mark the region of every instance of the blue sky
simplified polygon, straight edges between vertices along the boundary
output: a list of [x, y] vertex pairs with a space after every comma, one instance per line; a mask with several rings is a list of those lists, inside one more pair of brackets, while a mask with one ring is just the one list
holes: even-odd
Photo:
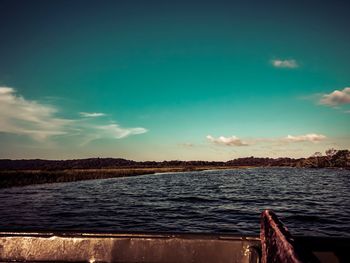
[[350, 88], [349, 5], [346, 1], [253, 1], [115, 1], [0, 1], [0, 9], [3, 18], [0, 24], [0, 137], [0, 158], [36, 158], [59, 159], [95, 157], [121, 157], [138, 160], [225, 160], [246, 156], [281, 156], [302, 157], [331, 148], [349, 148], [350, 144]]

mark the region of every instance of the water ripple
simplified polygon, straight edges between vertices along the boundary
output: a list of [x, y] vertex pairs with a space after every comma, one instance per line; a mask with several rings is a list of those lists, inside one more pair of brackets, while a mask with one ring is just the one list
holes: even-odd
[[350, 237], [350, 171], [330, 169], [260, 168], [160, 174], [67, 183], [38, 185], [0, 190], [0, 228], [9, 230], [20, 229], [50, 229], [108, 231], [160, 231], [219, 232], [248, 235], [259, 235], [259, 217], [262, 209], [273, 209], [293, 234], [320, 236], [337, 236]]

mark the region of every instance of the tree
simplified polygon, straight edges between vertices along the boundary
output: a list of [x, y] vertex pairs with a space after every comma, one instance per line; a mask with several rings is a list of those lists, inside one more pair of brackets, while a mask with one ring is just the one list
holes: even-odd
[[316, 152], [311, 156], [314, 157], [322, 157], [322, 153], [320, 152]]
[[338, 150], [332, 157], [332, 162], [333, 166], [338, 167], [350, 167], [350, 154], [349, 150]]
[[333, 148], [331, 148], [325, 151], [327, 157], [331, 157], [335, 155], [335, 154], [339, 151]]

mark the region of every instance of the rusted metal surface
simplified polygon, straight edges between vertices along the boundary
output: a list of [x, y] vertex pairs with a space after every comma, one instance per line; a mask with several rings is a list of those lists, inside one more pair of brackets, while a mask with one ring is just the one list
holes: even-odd
[[261, 215], [261, 229], [260, 234], [262, 254], [261, 259], [261, 263], [286, 263], [319, 262], [319, 260], [309, 251], [298, 246], [294, 239], [288, 230], [281, 222], [273, 212], [269, 210], [265, 210]]
[[37, 261], [94, 262], [208, 262], [241, 262], [245, 263], [254, 262], [258, 262], [259, 257], [257, 251], [253, 248], [259, 247], [259, 238], [240, 238], [227, 235], [223, 236], [217, 235], [197, 235], [185, 234], [179, 235], [159, 234], [155, 235], [143, 234], [105, 234], [63, 233], [59, 234], [47, 233], [16, 233], [2, 232], [0, 235], [0, 261]]

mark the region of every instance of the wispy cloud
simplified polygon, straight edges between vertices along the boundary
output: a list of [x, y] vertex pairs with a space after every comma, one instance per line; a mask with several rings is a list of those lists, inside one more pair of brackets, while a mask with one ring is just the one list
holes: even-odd
[[79, 112], [80, 116], [90, 118], [92, 118], [106, 116], [106, 114], [104, 113], [100, 113], [92, 112], [94, 113], [83, 112]]
[[110, 137], [119, 139], [124, 138], [131, 135], [142, 134], [147, 132], [148, 130], [144, 128], [140, 127], [134, 128], [123, 128], [119, 126], [120, 125], [113, 123], [115, 124], [104, 125], [100, 126], [96, 126], [96, 128], [102, 131], [105, 136], [106, 137]]
[[93, 113], [81, 112], [80, 115], [86, 118], [80, 119], [70, 119], [57, 117], [58, 109], [52, 105], [45, 104], [32, 100], [28, 100], [17, 94], [13, 88], [7, 87], [0, 87], [0, 132], [28, 136], [37, 141], [43, 142], [49, 138], [56, 136], [69, 136], [80, 135], [78, 140], [82, 140], [86, 143], [96, 139], [107, 138], [121, 139], [132, 135], [141, 134], [147, 132], [147, 129], [141, 127], [133, 128], [125, 128], [116, 123], [106, 124], [97, 124], [93, 122], [93, 118], [106, 115], [103, 113]]
[[83, 146], [90, 143], [91, 142], [100, 139], [120, 139], [128, 137], [128, 136], [142, 134], [148, 132], [148, 130], [144, 128], [140, 127], [134, 128], [128, 128], [122, 127], [116, 123], [110, 123], [112, 124], [102, 125], [85, 125], [85, 131], [81, 141], [80, 146]]
[[271, 62], [274, 67], [281, 68], [298, 68], [299, 66], [299, 65], [296, 60], [292, 59], [280, 60], [282, 59], [275, 59], [271, 61]]
[[255, 145], [260, 143], [276, 145], [281, 145], [292, 143], [297, 143], [306, 142], [317, 143], [325, 140], [328, 138], [324, 135], [320, 134], [310, 133], [311, 134], [299, 135], [296, 136], [290, 135], [280, 138], [252, 138], [243, 140], [235, 136], [227, 137], [222, 136], [215, 138], [210, 135], [206, 137], [209, 142], [220, 145], [233, 146], [246, 146]]
[[45, 105], [35, 101], [27, 100], [16, 94], [16, 92], [13, 88], [5, 87], [0, 87], [0, 132], [21, 135], [26, 135], [38, 141], [44, 140], [51, 136], [62, 135], [67, 133], [66, 128], [73, 123], [73, 120], [55, 117], [57, 110], [56, 108], [50, 105]]
[[332, 92], [328, 94], [323, 94], [319, 102], [320, 104], [328, 106], [337, 106], [346, 104], [350, 104], [350, 87], [346, 87], [342, 90], [335, 90]]
[[282, 139], [282, 141], [289, 142], [311, 142], [316, 143], [325, 140], [327, 137], [325, 135], [312, 133], [310, 134], [295, 136], [289, 135], [286, 137]]
[[221, 145], [232, 146], [247, 146], [248, 144], [237, 137], [235, 136], [227, 137], [221, 136], [217, 138], [212, 137], [211, 135], [207, 135], [206, 137], [210, 142]]

